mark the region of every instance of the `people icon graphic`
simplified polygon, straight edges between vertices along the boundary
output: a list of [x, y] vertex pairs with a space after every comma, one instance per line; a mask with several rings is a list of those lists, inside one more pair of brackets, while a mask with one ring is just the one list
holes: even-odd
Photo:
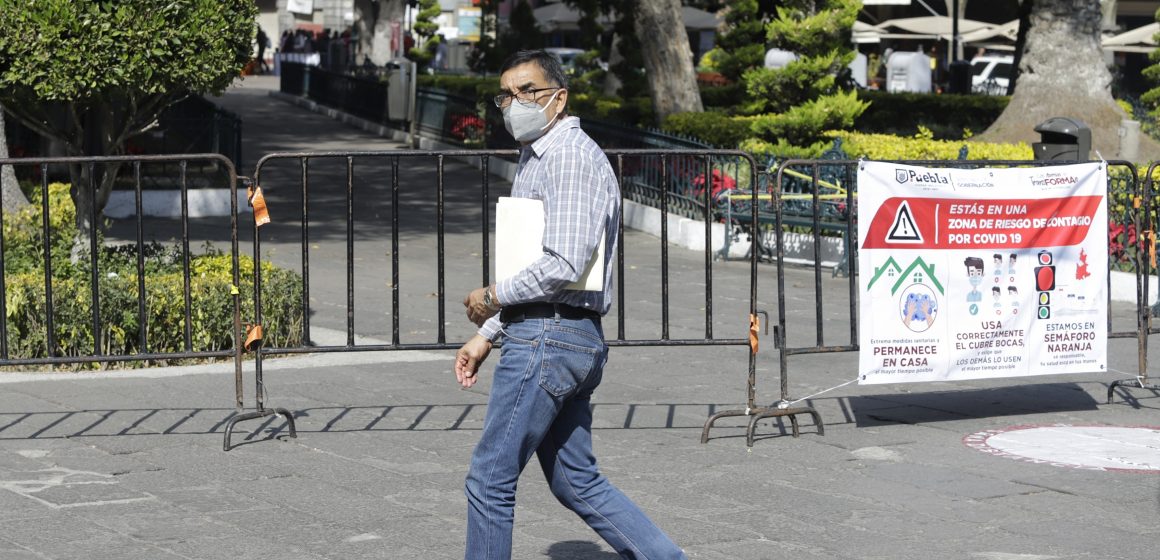
[[994, 275], [997, 281], [1002, 275], [1003, 271], [1003, 258], [1001, 254], [997, 253], [993, 255], [994, 263]]
[[1001, 307], [1001, 295], [1002, 291], [1001, 291], [1000, 287], [996, 286], [992, 288], [992, 293], [994, 300], [993, 306], [997, 309]]
[[1017, 256], [1014, 252], [1009, 255], [1008, 269], [1008, 273], [1012, 276], [1012, 280], [1014, 279], [1016, 262]]
[[1010, 299], [1012, 307], [1018, 308], [1020, 304], [1019, 296], [1018, 292], [1017, 287], [1012, 285], [1013, 286], [1008, 286], [1008, 295]]
[[967, 277], [972, 289], [966, 296], [967, 303], [980, 302], [983, 298], [978, 288], [981, 285], [984, 272], [984, 261], [978, 257], [967, 257], [964, 262], [967, 269]]

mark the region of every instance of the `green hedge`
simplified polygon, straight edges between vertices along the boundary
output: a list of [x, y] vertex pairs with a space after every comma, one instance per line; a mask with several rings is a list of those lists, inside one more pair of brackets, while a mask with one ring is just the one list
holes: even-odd
[[725, 111], [729, 111], [734, 109], [746, 102], [747, 94], [744, 83], [736, 82], [720, 86], [700, 85], [700, 91], [702, 102], [706, 110], [715, 109], [719, 109]]
[[830, 133], [830, 138], [841, 138], [842, 148], [851, 159], [864, 158], [875, 160], [950, 160], [957, 159], [961, 147], [968, 146], [968, 160], [1033, 160], [1033, 153], [1031, 147], [1025, 143], [1005, 144], [974, 142], [963, 140], [938, 140], [933, 138], [930, 132], [923, 129], [914, 137], [902, 137], [884, 134], [868, 134], [844, 131]]
[[639, 126], [650, 127], [655, 120], [655, 113], [651, 97], [634, 97], [625, 99], [604, 96], [596, 93], [569, 92], [568, 113], [583, 118], [589, 118], [621, 124], [625, 126]]
[[433, 75], [421, 74], [418, 77], [417, 86], [423, 88], [434, 88], [444, 90], [459, 96], [483, 100], [493, 98], [499, 91], [499, 77], [486, 77], [437, 74]]
[[678, 113], [668, 116], [662, 125], [662, 129], [669, 133], [696, 138], [716, 147], [730, 149], [735, 148], [744, 140], [754, 135], [750, 128], [755, 117], [748, 117], [730, 116], [720, 112], [707, 112], [696, 113]]
[[[104, 247], [98, 251], [98, 277], [100, 353], [108, 355], [185, 352], [184, 286], [180, 248], [146, 245], [145, 263], [146, 348], [141, 348], [139, 334], [137, 257], [136, 246]], [[32, 192], [33, 205], [13, 214], [5, 214], [4, 233], [6, 327], [10, 359], [47, 358], [47, 317], [40, 200], [40, 193]], [[88, 255], [70, 261], [74, 228], [72, 221], [75, 212], [65, 184], [50, 185], [50, 223], [51, 227], [54, 355], [72, 357], [94, 354], [91, 259]], [[234, 348], [231, 256], [212, 250], [190, 258], [191, 323], [192, 351], [218, 351]], [[303, 340], [302, 281], [298, 274], [263, 262], [263, 328], [266, 346], [299, 346]], [[242, 322], [253, 318], [253, 260], [242, 255], [239, 262]], [[126, 362], [112, 367], [141, 367], [141, 362]]]
[[858, 98], [871, 104], [856, 120], [854, 127], [857, 131], [908, 136], [918, 133], [921, 127], [930, 130], [937, 139], [958, 139], [970, 134], [982, 132], [994, 122], [1008, 105], [1010, 98], [1003, 96], [940, 94], [894, 93], [872, 90], [858, 90]]

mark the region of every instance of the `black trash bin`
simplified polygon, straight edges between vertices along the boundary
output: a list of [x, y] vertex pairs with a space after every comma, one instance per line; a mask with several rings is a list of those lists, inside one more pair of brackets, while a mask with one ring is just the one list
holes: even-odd
[[1091, 129], [1080, 120], [1064, 117], [1053, 117], [1036, 126], [1034, 130], [1041, 134], [1041, 142], [1033, 143], [1034, 159], [1039, 160], [1088, 161], [1091, 150]]
[[971, 93], [971, 75], [970, 62], [963, 60], [958, 60], [953, 62], [949, 66], [949, 92], [957, 94], [966, 94]]

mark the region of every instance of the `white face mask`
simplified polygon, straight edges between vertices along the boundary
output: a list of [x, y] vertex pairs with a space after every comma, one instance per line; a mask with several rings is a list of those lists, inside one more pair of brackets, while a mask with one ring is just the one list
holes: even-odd
[[503, 115], [505, 127], [515, 140], [522, 143], [528, 143], [537, 139], [541, 136], [560, 113], [548, 119], [545, 113], [548, 107], [551, 106], [559, 92], [564, 90], [559, 89], [551, 97], [547, 105], [540, 107], [536, 104], [527, 106], [513, 99], [509, 105], [503, 109]]

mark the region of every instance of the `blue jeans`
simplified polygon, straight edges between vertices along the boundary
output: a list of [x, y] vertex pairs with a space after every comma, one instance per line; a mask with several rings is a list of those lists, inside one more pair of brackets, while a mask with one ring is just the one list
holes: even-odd
[[474, 451], [466, 483], [468, 511], [466, 559], [508, 560], [511, 554], [516, 487], [520, 473], [535, 451], [552, 492], [560, 502], [576, 513], [624, 558], [656, 560], [685, 559], [684, 553], [629, 499], [599, 473], [592, 450], [590, 396], [600, 382], [607, 354], [599, 321], [550, 318], [534, 319], [505, 325], [502, 351], [495, 371], [481, 438]]

